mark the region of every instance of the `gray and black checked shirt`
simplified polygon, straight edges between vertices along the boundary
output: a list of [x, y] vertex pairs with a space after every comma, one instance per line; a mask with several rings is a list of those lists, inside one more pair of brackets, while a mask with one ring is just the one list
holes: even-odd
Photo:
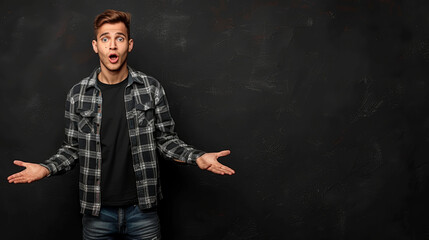
[[[190, 164], [196, 164], [196, 159], [205, 152], [197, 150], [180, 140], [174, 130], [174, 122], [171, 116], [164, 90], [157, 80], [129, 67], [129, 81], [125, 90], [124, 96], [133, 163], [136, 180], [137, 192], [139, 207], [143, 209], [154, 207], [161, 196], [157, 157], [157, 149], [167, 158], [175, 159]], [[102, 94], [96, 84], [97, 76], [100, 71], [99, 67], [91, 75], [72, 87], [67, 96], [65, 107], [65, 141], [56, 154], [41, 165], [47, 167], [52, 175], [58, 174], [71, 169], [78, 159], [80, 168], [79, 183], [80, 206], [82, 214], [98, 215], [101, 207], [100, 184], [101, 174], [101, 162], [100, 127], [102, 123]]]

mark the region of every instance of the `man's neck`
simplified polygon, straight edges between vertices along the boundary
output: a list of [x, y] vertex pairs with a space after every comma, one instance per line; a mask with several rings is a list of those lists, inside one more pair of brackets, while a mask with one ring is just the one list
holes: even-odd
[[98, 75], [98, 78], [100, 82], [107, 84], [116, 84], [120, 82], [125, 79], [128, 75], [128, 69], [126, 64], [124, 64], [124, 65], [120, 70], [116, 71], [112, 71], [108, 70], [105, 66], [101, 65], [101, 71]]

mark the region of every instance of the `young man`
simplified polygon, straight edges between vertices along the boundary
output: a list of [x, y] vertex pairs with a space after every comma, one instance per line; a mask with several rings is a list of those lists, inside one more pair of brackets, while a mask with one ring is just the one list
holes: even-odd
[[112, 239], [111, 236], [124, 235], [129, 239], [160, 239], [159, 225], [156, 207], [161, 195], [158, 169], [157, 150], [165, 156], [180, 162], [197, 165], [201, 168], [222, 175], [233, 175], [234, 170], [219, 163], [217, 159], [230, 153], [228, 150], [215, 153], [205, 153], [186, 144], [177, 137], [164, 90], [157, 80], [127, 66], [127, 54], [132, 51], [134, 42], [130, 37], [130, 17], [128, 13], [112, 10], [107, 10], [96, 17], [94, 22], [95, 38], [92, 42], [93, 50], [100, 58], [100, 67], [72, 88], [67, 96], [65, 112], [65, 140], [59, 151], [42, 165], [14, 160], [14, 164], [27, 168], [8, 177], [9, 183], [30, 183], [48, 176], [57, 174], [70, 170], [78, 159], [80, 167], [79, 186], [84, 239]]

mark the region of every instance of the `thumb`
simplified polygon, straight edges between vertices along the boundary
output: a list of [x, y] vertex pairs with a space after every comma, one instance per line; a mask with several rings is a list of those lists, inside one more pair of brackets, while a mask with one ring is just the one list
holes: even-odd
[[218, 152], [217, 156], [219, 157], [223, 157], [229, 155], [231, 153], [230, 150], [226, 150]]
[[25, 167], [26, 167], [27, 163], [24, 162], [19, 160], [15, 160], [13, 163], [18, 166]]

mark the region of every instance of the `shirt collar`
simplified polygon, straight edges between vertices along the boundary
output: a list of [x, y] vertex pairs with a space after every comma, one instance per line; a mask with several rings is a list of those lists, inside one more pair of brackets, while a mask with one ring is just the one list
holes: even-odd
[[[101, 72], [101, 68], [99, 67], [98, 67], [91, 73], [88, 79], [87, 86], [86, 84], [86, 89], [97, 86], [97, 77], [100, 72]], [[138, 77], [138, 73], [129, 66], [127, 66], [129, 72], [128, 79], [128, 86], [134, 83], [134, 82], [142, 84], [144, 83], [141, 78]]]

